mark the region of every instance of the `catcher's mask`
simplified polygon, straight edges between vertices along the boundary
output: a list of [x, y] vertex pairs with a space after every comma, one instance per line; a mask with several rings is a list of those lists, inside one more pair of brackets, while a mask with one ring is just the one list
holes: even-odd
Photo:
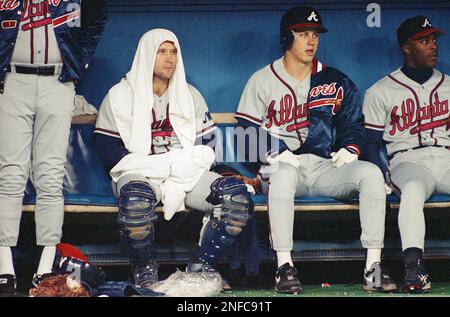
[[90, 292], [98, 287], [104, 280], [106, 276], [105, 272], [100, 268], [89, 263], [88, 259], [80, 250], [69, 244], [61, 243], [56, 246], [57, 250], [57, 254], [55, 259], [53, 271], [57, 274], [69, 274], [71, 278], [79, 282]]

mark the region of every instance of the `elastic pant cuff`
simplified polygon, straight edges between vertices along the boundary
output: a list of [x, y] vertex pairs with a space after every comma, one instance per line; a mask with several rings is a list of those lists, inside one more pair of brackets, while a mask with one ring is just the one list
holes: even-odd
[[382, 241], [361, 241], [362, 245], [363, 248], [368, 249], [383, 249], [384, 247], [384, 242]]
[[0, 241], [0, 246], [3, 247], [16, 247], [17, 243], [17, 239], [14, 240], [10, 239], [8, 240], [6, 240]]
[[36, 244], [39, 246], [54, 246], [60, 243], [60, 240], [37, 240]]

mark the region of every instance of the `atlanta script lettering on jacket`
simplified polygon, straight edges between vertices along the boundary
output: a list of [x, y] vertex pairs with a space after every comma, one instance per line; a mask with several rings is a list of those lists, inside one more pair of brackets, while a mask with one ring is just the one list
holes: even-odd
[[16, 0], [0, 0], [0, 11], [14, 10], [15, 9], [20, 5], [20, 4], [21, 3]]

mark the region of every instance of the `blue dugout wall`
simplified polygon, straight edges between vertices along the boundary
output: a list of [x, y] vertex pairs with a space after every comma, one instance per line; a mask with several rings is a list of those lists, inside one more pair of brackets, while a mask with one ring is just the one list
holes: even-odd
[[[91, 103], [98, 107], [107, 92], [129, 70], [140, 36], [152, 28], [167, 28], [176, 33], [180, 42], [188, 80], [202, 92], [212, 112], [234, 112], [245, 84], [252, 73], [282, 55], [279, 43], [279, 22], [284, 11], [292, 6], [304, 3], [299, 1], [239, 0], [219, 0], [215, 1], [197, 0], [174, 1], [128, 0], [108, 0], [109, 18], [106, 29], [90, 68], [79, 88], [79, 93], [84, 95]], [[317, 0], [304, 2], [314, 6], [321, 11], [324, 24], [330, 31], [320, 37], [318, 58], [324, 63], [342, 70], [356, 83], [361, 93], [376, 81], [401, 65], [402, 59], [396, 40], [396, 29], [404, 19], [417, 15], [427, 15], [434, 25], [450, 31], [450, 1], [331, 1]], [[437, 68], [450, 74], [450, 33], [439, 39], [440, 62]], [[380, 4], [380, 27], [368, 27], [367, 19], [371, 12], [366, 9], [370, 3]]]

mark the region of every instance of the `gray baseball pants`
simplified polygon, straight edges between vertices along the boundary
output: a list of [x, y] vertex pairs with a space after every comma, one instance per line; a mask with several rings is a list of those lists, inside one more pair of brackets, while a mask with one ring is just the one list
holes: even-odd
[[272, 245], [273, 249], [280, 252], [293, 250], [294, 204], [294, 197], [299, 196], [327, 196], [340, 199], [351, 198], [359, 195], [360, 207], [360, 218], [362, 233], [360, 239], [364, 248], [380, 248], [384, 247], [385, 212], [386, 194], [384, 186], [384, 179], [381, 172], [377, 166], [367, 162], [355, 161], [337, 168], [333, 166], [331, 160], [322, 158], [312, 154], [300, 155], [300, 167], [297, 169], [290, 164], [280, 163], [279, 168], [270, 175], [268, 199], [270, 225]]
[[425, 232], [425, 222], [423, 210], [425, 202], [434, 192], [444, 194], [450, 194], [450, 150], [442, 147], [427, 147], [396, 154], [389, 162], [388, 176], [395, 192], [401, 199], [399, 211], [398, 221], [403, 250], [413, 247], [417, 248], [424, 249]]
[[36, 189], [36, 207], [35, 211], [36, 237], [37, 244], [43, 246], [52, 246], [60, 242], [64, 215], [64, 201], [62, 192], [65, 167], [75, 91], [73, 83], [60, 83], [57, 76], [42, 76], [12, 73], [7, 73], [4, 92], [0, 97], [0, 246], [15, 246], [18, 239], [23, 199], [27, 181], [30, 177]]
[[[187, 193], [185, 199], [185, 203], [186, 207], [201, 211], [206, 213], [211, 212], [214, 208], [214, 206], [206, 201], [206, 199], [209, 195], [211, 191], [210, 188], [211, 184], [217, 179], [223, 177], [215, 172], [206, 171], [191, 191]], [[148, 178], [138, 174], [129, 174], [119, 178], [117, 183], [113, 183], [113, 191], [115, 196], [119, 198], [120, 189], [129, 182], [134, 181], [140, 181], [147, 182], [151, 186], [155, 193], [157, 198], [158, 203], [161, 199], [161, 192], [159, 186], [157, 185]]]

